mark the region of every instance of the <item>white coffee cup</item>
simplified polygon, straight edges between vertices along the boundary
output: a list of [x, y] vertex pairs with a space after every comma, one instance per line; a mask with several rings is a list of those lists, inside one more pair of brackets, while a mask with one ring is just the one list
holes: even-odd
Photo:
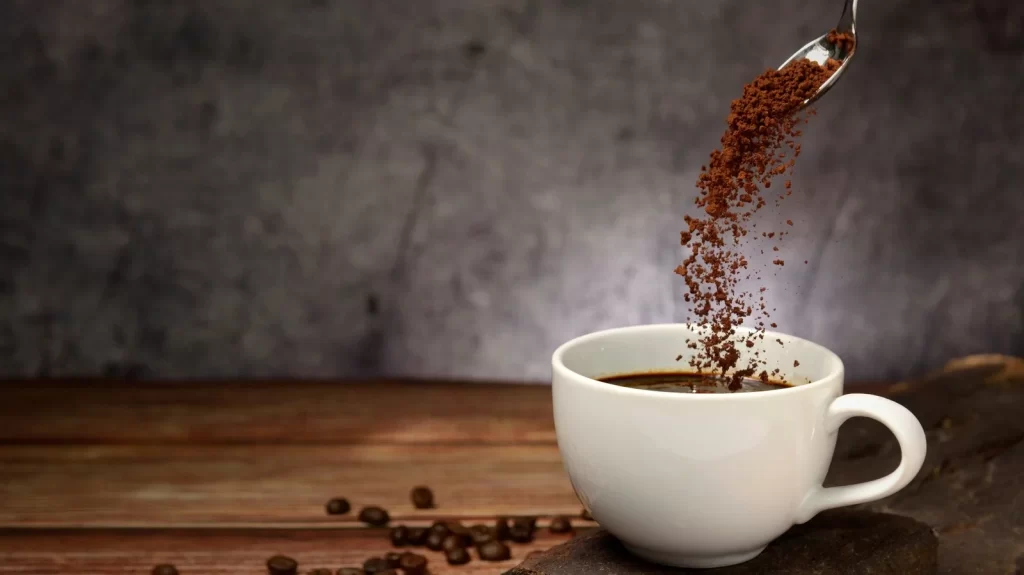
[[[922, 427], [913, 414], [899, 404], [877, 396], [861, 394], [842, 395], [844, 368], [840, 358], [826, 348], [799, 338], [770, 332], [752, 348], [740, 347], [748, 354], [759, 350], [769, 372], [777, 368], [794, 387], [786, 389], [732, 394], [687, 394], [634, 389], [597, 381], [601, 377], [648, 372], [685, 371], [693, 351], [685, 343], [697, 335], [695, 328], [685, 324], [628, 327], [597, 332], [574, 339], [558, 348], [553, 355], [553, 404], [558, 445], [574, 490], [595, 519], [636, 555], [653, 562], [680, 567], [720, 567], [753, 559], [772, 541], [795, 524], [806, 522], [822, 510], [877, 500], [901, 490], [917, 475], [926, 454], [926, 441]], [[903, 457], [897, 469], [885, 477], [850, 486], [822, 488], [841, 423], [855, 416], [871, 417], [888, 426], [899, 442]], [[738, 339], [751, 331], [740, 329]]]

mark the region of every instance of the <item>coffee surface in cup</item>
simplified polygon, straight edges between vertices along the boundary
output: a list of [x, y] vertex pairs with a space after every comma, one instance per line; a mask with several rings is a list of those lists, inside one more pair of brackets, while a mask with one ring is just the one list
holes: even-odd
[[792, 386], [781, 382], [768, 381], [752, 378], [745, 378], [740, 381], [738, 389], [730, 390], [731, 379], [690, 372], [646, 372], [644, 373], [625, 374], [599, 378], [602, 382], [629, 388], [675, 393], [736, 393], [768, 391], [786, 389]]

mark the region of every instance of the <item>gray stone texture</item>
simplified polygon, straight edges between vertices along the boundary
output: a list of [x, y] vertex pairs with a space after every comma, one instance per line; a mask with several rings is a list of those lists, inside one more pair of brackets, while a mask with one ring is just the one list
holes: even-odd
[[[692, 203], [699, 168], [719, 139], [730, 102], [750, 79], [829, 27], [839, 15], [840, 0], [178, 0], [5, 0], [0, 9], [0, 376], [126, 375], [156, 377], [353, 377], [383, 375], [545, 380], [552, 348], [572, 336], [611, 326], [687, 319], [674, 267], [683, 257], [677, 234]], [[984, 351], [1024, 354], [1024, 138], [1024, 3], [1014, 0], [864, 0], [860, 17], [861, 46], [846, 78], [823, 100], [805, 134], [792, 197], [762, 217], [760, 230], [796, 223], [783, 245], [784, 269], [758, 258], [780, 330], [820, 341], [845, 358], [851, 379], [893, 378], [920, 372], [952, 356]]]

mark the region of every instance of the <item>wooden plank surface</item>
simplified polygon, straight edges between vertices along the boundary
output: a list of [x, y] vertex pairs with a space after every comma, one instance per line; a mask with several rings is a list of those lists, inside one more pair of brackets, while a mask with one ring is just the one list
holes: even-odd
[[[396, 518], [472, 517], [511, 514], [579, 513], [580, 505], [572, 490], [554, 445], [460, 446], [375, 445], [371, 446], [179, 446], [7, 446], [0, 446], [0, 526], [48, 526], [57, 527], [277, 524], [300, 525], [335, 524], [355, 521], [353, 517], [327, 517], [323, 506], [330, 497], [346, 496], [355, 508], [370, 504], [384, 507]], [[439, 508], [428, 511], [413, 511], [409, 498], [410, 488], [422, 484], [433, 486]]]
[[[79, 575], [145, 573], [157, 562], [173, 562], [185, 573], [265, 573], [264, 560], [275, 553], [293, 554], [303, 568], [352, 566], [389, 548], [382, 531], [363, 528], [353, 517], [361, 506], [375, 504], [390, 510], [395, 523], [427, 524], [436, 519], [460, 519], [468, 524], [499, 515], [577, 515], [581, 507], [565, 475], [555, 441], [548, 386], [411, 382], [297, 383], [241, 382], [200, 383], [9, 382], [0, 384], [0, 562], [0, 573], [73, 573]], [[449, 567], [438, 553], [429, 553], [433, 575], [499, 573], [520, 561], [528, 550], [548, 548], [565, 538], [544, 533], [535, 544], [515, 547], [513, 559], [501, 565], [475, 561], [467, 566]], [[438, 508], [424, 511], [413, 510], [407, 497], [411, 486], [425, 483], [435, 489]], [[323, 504], [332, 496], [346, 496], [355, 508], [349, 516], [333, 517], [324, 514]]]
[[530, 551], [547, 549], [568, 539], [570, 535], [554, 535], [540, 529], [534, 542], [526, 544], [511, 543], [512, 559], [502, 562], [482, 562], [472, 553], [474, 560], [464, 566], [448, 566], [441, 553], [419, 548], [393, 549], [387, 540], [386, 531], [369, 529], [335, 530], [275, 529], [161, 530], [28, 530], [0, 531], [0, 573], [16, 573], [22, 575], [51, 575], [55, 573], [73, 573], [77, 575], [146, 575], [155, 564], [174, 563], [183, 575], [266, 575], [265, 560], [274, 554], [285, 554], [299, 561], [301, 574], [318, 567], [337, 568], [347, 566], [361, 566], [365, 559], [391, 551], [411, 550], [427, 557], [432, 575], [491, 575], [502, 572], [519, 563]]
[[424, 382], [245, 382], [135, 383], [30, 381], [0, 383], [0, 443], [48, 442], [93, 444], [100, 443], [350, 443], [373, 444], [396, 443], [555, 443], [549, 386], [537, 385]]

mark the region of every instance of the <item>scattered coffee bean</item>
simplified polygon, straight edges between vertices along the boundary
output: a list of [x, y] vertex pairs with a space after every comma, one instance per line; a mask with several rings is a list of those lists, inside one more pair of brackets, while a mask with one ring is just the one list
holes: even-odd
[[369, 525], [379, 527], [387, 525], [390, 519], [390, 518], [386, 510], [376, 506], [369, 506], [363, 508], [360, 512], [358, 518], [360, 521]]
[[569, 519], [564, 516], [556, 516], [551, 521], [549, 528], [551, 533], [560, 534], [569, 533], [573, 531], [572, 525]]
[[581, 512], [580, 517], [585, 520], [590, 521], [594, 521], [594, 519], [589, 510], [585, 509], [584, 508]]
[[465, 548], [469, 546], [470, 542], [467, 542], [462, 536], [454, 534], [449, 534], [444, 539], [442, 543], [442, 548], [445, 552], [458, 548]]
[[472, 559], [469, 553], [465, 548], [457, 547], [446, 552], [445, 554], [447, 562], [452, 565], [462, 565], [467, 563]]
[[444, 541], [447, 535], [437, 531], [431, 531], [427, 537], [425, 544], [427, 548], [434, 551], [438, 551], [442, 550]]
[[407, 539], [407, 543], [411, 545], [423, 545], [426, 541], [429, 531], [427, 528], [419, 527], [410, 527], [408, 530]]
[[533, 530], [528, 527], [528, 525], [518, 524], [513, 524], [509, 530], [511, 540], [518, 543], [527, 543], [533, 541]]
[[508, 519], [504, 517], [500, 517], [496, 519], [494, 531], [495, 538], [500, 541], [510, 540], [510, 531]]
[[513, 520], [513, 526], [518, 525], [522, 526], [528, 529], [532, 532], [536, 528], [537, 517], [525, 516], [523, 517], [518, 517]]
[[510, 559], [511, 555], [510, 548], [505, 544], [496, 540], [491, 540], [478, 547], [478, 553], [481, 560], [488, 561], [501, 561]]
[[362, 568], [346, 567], [344, 568], [339, 568], [335, 575], [365, 575], [365, 571]]
[[307, 572], [307, 575], [332, 575], [332, 570], [325, 568], [317, 568]]
[[161, 564], [153, 567], [151, 571], [151, 575], [179, 575], [179, 573], [175, 566], [171, 564]]
[[392, 545], [396, 547], [401, 547], [409, 543], [409, 529], [403, 525], [399, 525], [399, 526], [392, 528], [389, 535]]
[[426, 572], [426, 568], [428, 561], [426, 557], [413, 553], [407, 552], [402, 554], [399, 565], [406, 575], [424, 575]]
[[389, 552], [385, 554], [384, 558], [390, 568], [395, 568], [399, 567], [400, 560], [401, 558], [401, 554], [394, 552]]
[[471, 530], [458, 521], [447, 522], [450, 534], [458, 536], [463, 547], [467, 547], [473, 544], [473, 535]]
[[418, 486], [413, 488], [410, 494], [411, 501], [416, 509], [428, 509], [434, 507], [434, 495], [431, 489], [425, 486]]
[[269, 575], [294, 575], [297, 573], [298, 563], [293, 559], [287, 556], [277, 555], [267, 560], [266, 565]]
[[352, 508], [346, 498], [332, 498], [326, 505], [326, 510], [329, 515], [340, 515], [348, 513]]
[[388, 562], [383, 557], [372, 557], [366, 560], [363, 565], [363, 569], [368, 575], [372, 575], [380, 573], [390, 569]]
[[445, 522], [441, 521], [436, 521], [429, 528], [430, 532], [435, 532], [443, 535], [447, 535], [450, 531], [449, 525]]
[[495, 540], [494, 532], [489, 526], [477, 524], [479, 525], [473, 525], [470, 529], [472, 536], [474, 545], [480, 546], [490, 541]]

